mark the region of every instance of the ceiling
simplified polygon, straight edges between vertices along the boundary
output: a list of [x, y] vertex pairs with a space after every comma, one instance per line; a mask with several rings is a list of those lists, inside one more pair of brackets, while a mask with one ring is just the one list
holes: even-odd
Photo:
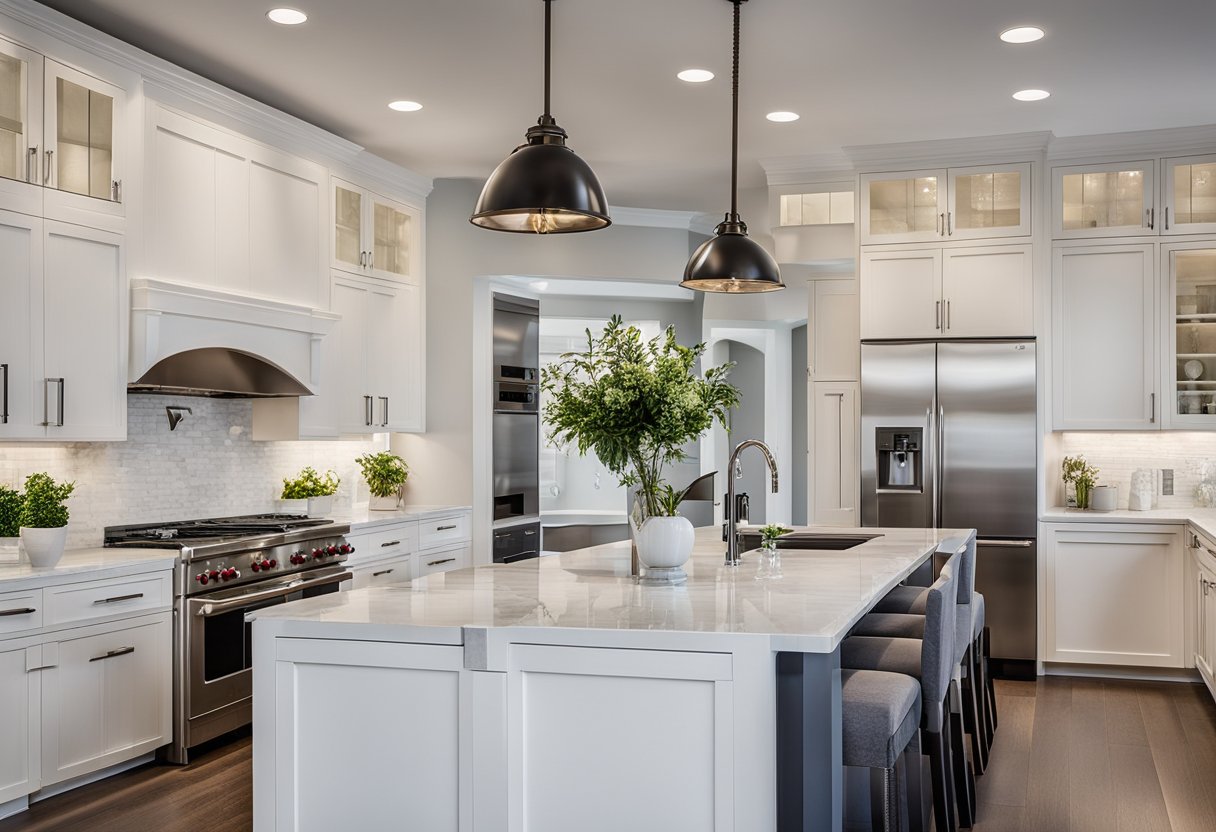
[[[1071, 135], [1215, 123], [1216, 3], [1211, 0], [949, 0], [814, 2], [803, 0], [755, 0], [742, 7], [741, 176], [744, 187], [764, 184], [761, 158], [833, 152], [842, 146], [1045, 130]], [[284, 0], [311, 16], [304, 26], [278, 27], [264, 18], [271, 0], [47, 0], [49, 5], [202, 75], [332, 131], [423, 175], [484, 177], [522, 138], [541, 110], [542, 3], [537, 0]], [[554, 54], [553, 111], [577, 152], [593, 165], [614, 205], [723, 212], [728, 198], [731, 5], [718, 0], [562, 0], [553, 4]], [[1047, 37], [1034, 45], [1010, 46], [996, 38], [1004, 28], [1029, 22], [1047, 29]], [[719, 77], [696, 86], [675, 80], [676, 71], [690, 66], [707, 67]], [[1033, 86], [1052, 91], [1047, 101], [1021, 104], [1010, 93]], [[424, 103], [420, 113], [393, 113], [385, 104], [400, 97]], [[772, 124], [763, 115], [777, 109], [800, 112], [801, 121]]]

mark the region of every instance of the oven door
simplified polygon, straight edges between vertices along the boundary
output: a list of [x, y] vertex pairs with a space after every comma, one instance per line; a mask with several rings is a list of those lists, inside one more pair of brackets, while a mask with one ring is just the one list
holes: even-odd
[[249, 698], [252, 693], [252, 624], [245, 621], [246, 613], [287, 602], [338, 591], [342, 583], [351, 579], [351, 573], [343, 567], [322, 567], [305, 573], [187, 598], [184, 612], [187, 654], [184, 658], [187, 694], [186, 699], [187, 718], [194, 718]]

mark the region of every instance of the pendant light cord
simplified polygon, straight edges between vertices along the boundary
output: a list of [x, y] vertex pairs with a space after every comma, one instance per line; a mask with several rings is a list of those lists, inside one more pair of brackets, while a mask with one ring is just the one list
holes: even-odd
[[551, 18], [551, 0], [544, 0], [545, 10], [544, 81], [544, 120], [551, 120], [550, 105], [550, 86]]
[[739, 109], [738, 105], [739, 93], [740, 14], [742, 0], [733, 0], [734, 11], [733, 20], [733, 62], [732, 85], [732, 155], [731, 178], [731, 211], [732, 219], [737, 220], [738, 215], [737, 204], [738, 155]]

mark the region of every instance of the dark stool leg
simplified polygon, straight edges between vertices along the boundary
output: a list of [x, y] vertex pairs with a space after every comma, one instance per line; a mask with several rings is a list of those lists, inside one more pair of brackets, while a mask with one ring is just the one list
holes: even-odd
[[961, 706], [961, 698], [956, 684], [951, 681], [950, 690], [951, 706], [947, 715], [950, 722], [950, 748], [959, 821], [959, 827], [968, 828], [973, 827], [976, 812], [975, 799], [975, 780], [964, 746]]
[[984, 734], [986, 730], [986, 718], [984, 714], [984, 703], [986, 692], [976, 659], [975, 644], [968, 648], [964, 658], [964, 667], [966, 671], [962, 688], [964, 727], [970, 737], [972, 757], [975, 773], [978, 777], [986, 771], [988, 759], [988, 747]]
[[998, 725], [998, 719], [994, 686], [990, 670], [990, 633], [989, 628], [985, 627], [982, 633], [983, 648], [982, 653], [983, 657], [985, 684], [987, 703], [988, 721], [990, 733], [994, 736]]

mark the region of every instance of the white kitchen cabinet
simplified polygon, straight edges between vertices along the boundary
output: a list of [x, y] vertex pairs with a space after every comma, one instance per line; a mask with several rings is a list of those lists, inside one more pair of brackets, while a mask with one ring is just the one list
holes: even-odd
[[1157, 400], [1156, 290], [1153, 245], [1109, 245], [1072, 247], [1057, 246], [1054, 251], [1053, 282], [1054, 383], [1053, 406], [1053, 430], [1150, 430], [1159, 429], [1163, 404]]
[[11, 439], [70, 441], [125, 440], [126, 431], [126, 380], [128, 315], [127, 285], [122, 237], [105, 231], [0, 211], [0, 280], [5, 302], [0, 309], [0, 384], [4, 385], [5, 418], [0, 418], [0, 438]]
[[396, 282], [418, 283], [421, 275], [421, 210], [380, 195], [366, 188], [335, 178], [333, 182], [333, 233], [332, 268]]
[[40, 787], [41, 769], [38, 735], [41, 718], [41, 663], [42, 647], [38, 645], [15, 646], [0, 642], [0, 713], [0, 796], [0, 805], [36, 791]]
[[860, 377], [860, 303], [857, 279], [844, 280], [817, 280], [811, 282], [810, 307], [807, 320], [811, 322], [808, 363], [811, 381], [857, 381]]
[[859, 382], [816, 382], [811, 385], [811, 427], [810, 460], [812, 465], [809, 522], [815, 525], [854, 527], [860, 525], [858, 509], [860, 449], [858, 443], [859, 397]]
[[472, 565], [472, 549], [469, 543], [428, 550], [419, 554], [416, 564], [415, 577], [424, 577], [428, 575], [467, 567]]
[[161, 613], [154, 616], [94, 627], [43, 646], [43, 688], [42, 781], [47, 785], [104, 768], [158, 748], [171, 739], [171, 613]]
[[326, 243], [328, 173], [323, 167], [155, 104], [150, 106], [145, 165], [147, 183], [146, 246], [147, 271], [162, 279], [321, 308], [328, 306], [328, 255]]
[[865, 339], [921, 339], [945, 337], [1021, 337], [1034, 335], [1032, 252], [1029, 245], [1003, 245], [965, 248], [928, 248], [905, 250], [866, 250], [861, 255], [861, 337]]
[[1045, 661], [1125, 666], [1178, 668], [1186, 666], [1184, 622], [1184, 552], [1181, 526], [1085, 523], [1045, 524], [1045, 635], [1041, 658]]
[[1168, 235], [1191, 234], [1216, 234], [1216, 155], [1167, 158], [1162, 161], [1162, 191], [1163, 211], [1162, 234]]
[[1191, 588], [1195, 602], [1195, 618], [1193, 624], [1194, 666], [1211, 692], [1216, 697], [1216, 557], [1204, 557], [1202, 547], [1214, 548], [1210, 542], [1198, 539], [1199, 546], [1191, 546], [1194, 557], [1194, 583]]
[[0, 38], [0, 207], [30, 215], [42, 216], [43, 196], [41, 185], [43, 120], [41, 104], [43, 88], [43, 58], [40, 54]]
[[1029, 163], [1010, 164], [890, 173], [863, 174], [860, 178], [861, 202], [861, 244], [899, 243], [1030, 236], [1031, 198], [1030, 184], [1031, 168]]
[[1052, 173], [1053, 236], [1057, 239], [1154, 235], [1158, 233], [1154, 181], [1156, 161], [1149, 159], [1128, 162], [1054, 167]]
[[352, 566], [352, 579], [342, 587], [350, 590], [405, 583], [414, 578], [414, 555], [406, 554]]
[[1216, 243], [1206, 242], [1171, 242], [1161, 247], [1162, 325], [1160, 373], [1164, 383], [1162, 409], [1165, 428], [1207, 430], [1216, 429]]
[[[735, 816], [735, 709], [731, 654], [528, 645], [511, 645], [507, 683], [506, 733], [507, 737], [508, 828], [533, 832], [565, 832], [572, 829], [666, 829], [679, 830], [766, 828], [757, 817], [740, 826]], [[606, 801], [586, 799], [588, 784], [594, 784], [594, 793], [628, 795], [629, 799]], [[670, 709], [653, 707], [655, 702], [679, 702], [678, 716]]]

